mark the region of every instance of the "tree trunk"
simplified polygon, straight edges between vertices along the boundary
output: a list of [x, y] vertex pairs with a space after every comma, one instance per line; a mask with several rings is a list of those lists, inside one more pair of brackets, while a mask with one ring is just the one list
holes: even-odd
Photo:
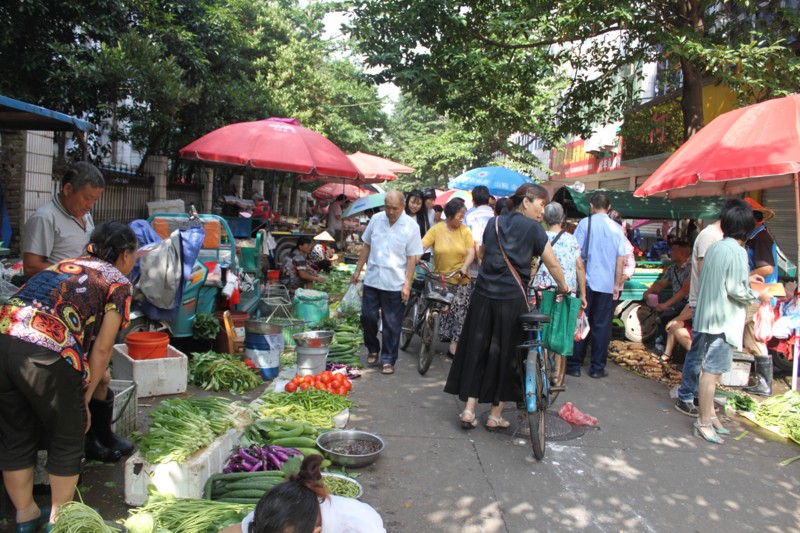
[[686, 59], [682, 57], [681, 62], [681, 68], [683, 76], [682, 98], [681, 104], [683, 119], [684, 141], [687, 140], [704, 126], [702, 88], [702, 82], [696, 66]]

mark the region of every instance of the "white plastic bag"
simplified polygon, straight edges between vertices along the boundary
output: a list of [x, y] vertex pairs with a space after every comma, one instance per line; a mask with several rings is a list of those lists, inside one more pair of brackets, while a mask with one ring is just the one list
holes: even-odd
[[360, 313], [362, 308], [362, 282], [357, 282], [359, 283], [351, 284], [343, 297], [341, 302], [338, 308], [340, 313], [353, 314]]
[[588, 318], [583, 310], [581, 310], [578, 316], [575, 330], [574, 341], [580, 341], [584, 339], [588, 336], [590, 329]]
[[767, 302], [762, 302], [759, 307], [754, 318], [754, 335], [756, 340], [760, 342], [765, 343], [772, 339], [773, 335], [774, 312], [771, 305]]

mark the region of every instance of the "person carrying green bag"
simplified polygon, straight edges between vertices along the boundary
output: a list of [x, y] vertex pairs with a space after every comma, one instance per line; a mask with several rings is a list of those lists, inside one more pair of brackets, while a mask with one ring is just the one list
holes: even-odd
[[[568, 286], [578, 288], [573, 293], [558, 299], [554, 291], [543, 291], [539, 310], [551, 316], [551, 322], [545, 325], [542, 334], [544, 347], [563, 356], [571, 356], [573, 351], [574, 332], [580, 310], [587, 307], [585, 267], [581, 258], [580, 248], [574, 236], [566, 232], [563, 228], [566, 218], [563, 207], [558, 202], [552, 202], [545, 206], [543, 215], [544, 221], [548, 226], [547, 235], [554, 253], [563, 271]], [[540, 264], [532, 282], [535, 287], [543, 288], [554, 287], [556, 284], [545, 265]], [[560, 357], [557, 361], [558, 366], [565, 364]]]

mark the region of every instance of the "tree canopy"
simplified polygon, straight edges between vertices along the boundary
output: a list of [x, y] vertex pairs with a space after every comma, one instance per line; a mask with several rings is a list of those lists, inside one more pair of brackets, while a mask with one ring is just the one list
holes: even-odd
[[588, 137], [594, 126], [620, 120], [625, 109], [638, 102], [643, 63], [666, 61], [682, 71], [682, 106], [685, 138], [703, 126], [701, 86], [704, 80], [723, 81], [746, 103], [791, 93], [800, 89], [800, 61], [792, 48], [798, 32], [797, 11], [780, 1], [748, 2], [694, 0], [666, 0], [622, 2], [607, 0], [508, 0], [500, 3], [492, 0], [356, 0], [351, 3], [354, 16], [348, 28], [368, 66], [377, 69], [377, 81], [392, 81], [427, 105], [479, 129], [493, 129], [504, 136], [517, 132], [534, 132], [553, 145], [569, 133]]

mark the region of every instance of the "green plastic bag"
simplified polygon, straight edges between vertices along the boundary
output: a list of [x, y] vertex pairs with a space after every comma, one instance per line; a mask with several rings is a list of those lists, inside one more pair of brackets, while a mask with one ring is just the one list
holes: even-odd
[[555, 291], [543, 291], [539, 311], [550, 316], [551, 322], [543, 325], [542, 336], [543, 346], [547, 349], [555, 352], [563, 356], [571, 356], [573, 352], [574, 336], [581, 305], [581, 299], [567, 295], [556, 298]]
[[309, 327], [313, 327], [324, 318], [329, 318], [328, 294], [325, 292], [298, 288], [292, 301], [295, 317], [304, 320]]

